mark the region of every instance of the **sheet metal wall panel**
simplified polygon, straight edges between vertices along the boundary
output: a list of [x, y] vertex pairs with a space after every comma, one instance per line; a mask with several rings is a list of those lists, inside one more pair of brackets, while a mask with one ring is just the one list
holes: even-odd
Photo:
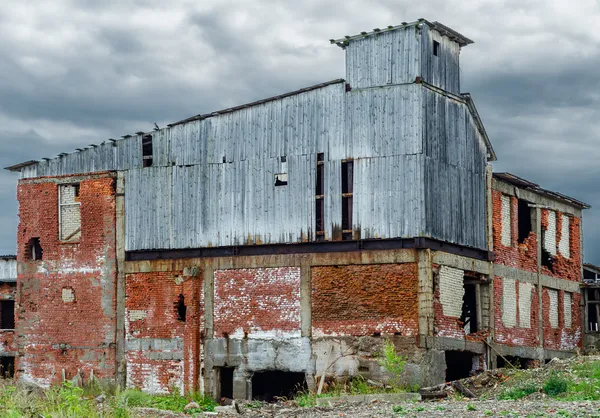
[[16, 259], [0, 259], [0, 281], [3, 280], [17, 279], [17, 263]]
[[354, 40], [346, 47], [346, 79], [352, 88], [363, 88], [392, 84], [413, 83], [421, 70], [420, 62], [421, 42], [420, 30], [414, 26], [404, 28]]
[[378, 157], [421, 153], [423, 149], [422, 138], [422, 129], [423, 115], [421, 86], [414, 84], [351, 91], [347, 96], [346, 146], [332, 151], [332, 159]]
[[[441, 36], [436, 30], [429, 29], [425, 24], [421, 32], [422, 36], [421, 44], [420, 75], [425, 81], [448, 92], [458, 95], [460, 94], [460, 67], [459, 63], [460, 49], [459, 44], [451, 40], [445, 36]], [[433, 42], [436, 41], [440, 44], [437, 57], [433, 53]]]
[[354, 229], [360, 229], [362, 239], [375, 238], [410, 237], [419, 236], [424, 228], [424, 199], [422, 162], [424, 157], [420, 154], [415, 155], [402, 155], [386, 157], [358, 159], [354, 161], [355, 177], [353, 200], [354, 207], [353, 216]]

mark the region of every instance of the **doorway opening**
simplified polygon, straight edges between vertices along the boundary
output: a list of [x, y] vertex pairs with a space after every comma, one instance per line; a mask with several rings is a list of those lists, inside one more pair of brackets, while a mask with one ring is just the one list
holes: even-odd
[[279, 398], [284, 398], [291, 399], [296, 393], [307, 390], [305, 375], [303, 372], [265, 371], [267, 372], [255, 372], [252, 378], [252, 399], [267, 402], [275, 402]]
[[218, 400], [227, 399], [233, 399], [233, 374], [235, 368], [231, 367], [218, 367], [219, 379]]
[[473, 368], [473, 362], [474, 354], [467, 351], [445, 351], [446, 369], [446, 382], [463, 379], [471, 376]]

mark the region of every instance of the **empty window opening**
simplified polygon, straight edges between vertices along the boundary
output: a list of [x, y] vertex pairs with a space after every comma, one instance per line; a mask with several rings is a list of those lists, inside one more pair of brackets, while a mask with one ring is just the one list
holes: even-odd
[[287, 157], [282, 155], [279, 159], [279, 173], [275, 175], [275, 186], [286, 186], [288, 183], [288, 170]]
[[532, 231], [532, 227], [531, 210], [528, 202], [524, 200], [518, 199], [518, 242], [523, 243]]
[[177, 320], [186, 322], [186, 318], [187, 308], [185, 304], [185, 298], [183, 294], [179, 294], [177, 302], [175, 302], [175, 308], [177, 316]]
[[342, 238], [345, 240], [352, 240], [352, 228], [353, 224], [352, 219], [353, 195], [353, 161], [344, 161], [341, 168], [342, 170]]
[[541, 264], [549, 269], [550, 271], [554, 272], [553, 267], [553, 257], [546, 249], [542, 247], [541, 252]]
[[37, 261], [38, 260], [42, 260], [43, 254], [43, 250], [40, 243], [40, 239], [38, 237], [34, 237], [29, 240], [26, 247], [24, 257], [24, 259]]
[[477, 284], [465, 281], [464, 290], [462, 312], [460, 320], [463, 322], [463, 327], [467, 335], [479, 331], [479, 326], [477, 318]]
[[252, 378], [252, 399], [267, 402], [275, 402], [280, 398], [292, 399], [295, 394], [307, 390], [305, 374], [301, 372], [268, 371], [264, 372], [255, 372]]
[[586, 295], [587, 323], [586, 325], [588, 331], [595, 332], [600, 332], [600, 289], [596, 288], [588, 288], [590, 289], [585, 289]]
[[14, 377], [14, 369], [15, 357], [13, 356], [0, 356], [0, 377], [8, 379]]
[[153, 146], [152, 142], [153, 138], [152, 135], [144, 135], [142, 139], [142, 150], [143, 168], [151, 167], [153, 163]]
[[516, 356], [497, 356], [497, 368], [511, 367], [511, 365], [516, 368], [526, 370], [524, 369], [535, 368], [535, 360]]
[[4, 300], [0, 302], [0, 329], [15, 329], [15, 319], [14, 310], [15, 304], [14, 300]]
[[218, 367], [218, 386], [219, 384], [218, 393], [218, 400], [221, 401], [225, 399], [233, 399], [233, 377], [235, 368], [231, 367]]
[[440, 45], [439, 42], [438, 42], [434, 40], [433, 43], [433, 54], [434, 56], [438, 56], [439, 52]]
[[59, 188], [59, 228], [60, 240], [66, 242], [79, 240], [81, 236], [81, 215], [79, 193], [79, 184], [71, 184], [69, 185], [61, 185]]
[[324, 154], [320, 152], [317, 156], [316, 173], [315, 196], [315, 207], [316, 229], [316, 234], [317, 240], [324, 240], [324, 192], [325, 188], [324, 181]]
[[288, 183], [288, 174], [286, 173], [277, 173], [279, 174], [275, 174], [275, 186], [286, 186]]
[[448, 382], [469, 377], [472, 375], [474, 355], [470, 352], [464, 351], [445, 351], [446, 369], [446, 381]]

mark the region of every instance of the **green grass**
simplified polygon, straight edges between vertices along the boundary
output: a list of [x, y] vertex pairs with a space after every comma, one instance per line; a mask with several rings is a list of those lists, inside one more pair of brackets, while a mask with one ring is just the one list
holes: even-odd
[[518, 400], [523, 398], [533, 393], [538, 392], [538, 387], [531, 383], [526, 384], [522, 385], [508, 389], [507, 389], [498, 396], [498, 399], [503, 400]]
[[[47, 390], [34, 390], [22, 386], [0, 381], [0, 416], [12, 418], [31, 417], [72, 418], [80, 417], [99, 418], [129, 418], [131, 409], [135, 407], [148, 407], [179, 412], [193, 399], [200, 407], [191, 412], [213, 411], [216, 404], [213, 400], [198, 394], [193, 394], [185, 397], [175, 394], [155, 396], [136, 390], [128, 390], [117, 393], [113, 393], [96, 388], [79, 388], [68, 382], [53, 387]], [[96, 402], [95, 397], [102, 393], [107, 397], [101, 405]]]

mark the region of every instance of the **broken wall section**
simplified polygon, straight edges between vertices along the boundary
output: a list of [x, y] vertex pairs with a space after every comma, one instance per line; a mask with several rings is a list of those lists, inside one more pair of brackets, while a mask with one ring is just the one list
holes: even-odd
[[541, 216], [542, 238], [542, 273], [550, 276], [578, 282], [582, 281], [581, 271], [582, 265], [581, 238], [581, 219], [574, 216], [569, 216], [558, 211], [546, 209], [541, 209]]
[[200, 387], [202, 330], [204, 326], [204, 301], [202, 295], [203, 282], [201, 275], [185, 276], [183, 271], [127, 274], [126, 279], [126, 316], [125, 320], [126, 336], [127, 386], [139, 388], [150, 393], [167, 393], [175, 390], [181, 393], [198, 391]]
[[544, 318], [543, 328], [544, 334], [544, 348], [555, 350], [575, 350], [582, 345], [582, 334], [580, 301], [581, 297], [580, 292], [572, 293], [560, 290], [544, 288], [542, 295]]
[[[95, 377], [113, 379], [115, 375], [116, 236], [115, 231], [115, 180], [110, 173], [96, 175], [20, 180], [17, 195], [20, 207], [20, 221], [18, 231], [18, 262], [20, 268], [18, 278], [16, 327], [18, 355], [18, 378], [45, 386], [62, 381], [62, 370], [70, 380], [80, 369], [85, 381], [93, 371]], [[80, 237], [72, 240], [63, 240], [60, 234], [59, 186], [77, 185], [80, 211]]]
[[537, 286], [530, 283], [517, 280], [513, 278], [496, 277], [494, 281], [495, 325], [495, 336], [496, 342], [510, 346], [538, 347], [539, 343], [539, 306]]
[[537, 252], [538, 238], [535, 233], [534, 210], [528, 207], [528, 202], [511, 195], [504, 194], [497, 190], [492, 190], [492, 207], [493, 237], [494, 251], [496, 255], [495, 263], [512, 267], [531, 272], [537, 272], [538, 257]]

